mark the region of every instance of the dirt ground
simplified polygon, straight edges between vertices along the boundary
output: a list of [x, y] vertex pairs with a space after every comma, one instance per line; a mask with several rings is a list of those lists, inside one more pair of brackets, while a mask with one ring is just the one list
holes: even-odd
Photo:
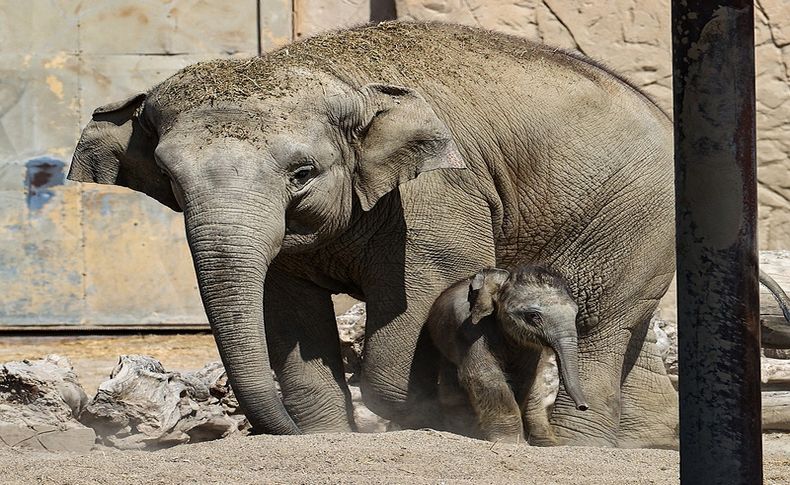
[[[429, 430], [376, 434], [333, 434], [292, 437], [282, 436], [234, 437], [218, 441], [180, 446], [157, 452], [123, 452], [105, 448], [85, 454], [53, 454], [0, 449], [0, 483], [112, 484], [207, 483], [479, 483], [590, 484], [653, 484], [678, 483], [678, 454], [672, 451], [581, 448], [542, 448], [489, 443]], [[105, 337], [8, 337], [0, 339], [0, 362], [38, 357], [51, 353], [69, 356], [87, 393], [92, 396], [101, 381], [105, 380], [121, 354], [147, 354], [159, 359], [168, 370], [193, 370], [219, 358], [211, 335], [134, 335]], [[790, 434], [764, 435], [765, 484], [790, 484]]]
[[[224, 440], [181, 446], [157, 452], [125, 452], [106, 450], [83, 454], [64, 454], [0, 451], [4, 483], [112, 484], [295, 483], [315, 484], [332, 483], [388, 484], [457, 483], [598, 484], [670, 484], [678, 481], [678, 454], [672, 451], [558, 447], [548, 448], [495, 444], [428, 430], [372, 434], [333, 434], [302, 436], [258, 436], [229, 438]], [[766, 446], [765, 484], [787, 484], [790, 476], [790, 457], [785, 453], [777, 453]]]

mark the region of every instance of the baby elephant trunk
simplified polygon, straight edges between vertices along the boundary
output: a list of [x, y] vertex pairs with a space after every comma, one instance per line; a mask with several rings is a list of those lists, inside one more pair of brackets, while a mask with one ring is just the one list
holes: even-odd
[[577, 337], [573, 331], [573, 335], [567, 335], [548, 336], [549, 343], [557, 355], [559, 362], [560, 372], [565, 388], [569, 395], [573, 400], [578, 410], [584, 411], [588, 409], [588, 404], [583, 392], [579, 378], [578, 363], [578, 348]]

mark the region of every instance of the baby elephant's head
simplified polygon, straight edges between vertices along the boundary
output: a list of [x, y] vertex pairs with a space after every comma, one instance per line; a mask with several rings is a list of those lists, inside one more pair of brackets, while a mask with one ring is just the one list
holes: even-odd
[[476, 324], [484, 317], [493, 315], [503, 333], [517, 344], [527, 345], [532, 342], [537, 342], [551, 347], [557, 355], [565, 387], [578, 409], [584, 410], [588, 408], [578, 377], [578, 350], [576, 320], [578, 309], [563, 278], [559, 274], [539, 266], [523, 266], [510, 271], [493, 268], [482, 269], [470, 281], [469, 296], [472, 324]]

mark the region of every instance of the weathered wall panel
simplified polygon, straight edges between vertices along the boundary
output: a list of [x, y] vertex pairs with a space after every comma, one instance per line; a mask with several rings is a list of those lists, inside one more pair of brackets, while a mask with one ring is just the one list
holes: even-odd
[[83, 277], [81, 223], [81, 194], [78, 187], [63, 185], [63, 163], [56, 159], [43, 157], [30, 160], [21, 173], [17, 164], [2, 166], [18, 185], [26, 184], [30, 191], [18, 188], [0, 191], [0, 323], [37, 324], [55, 321], [65, 324], [77, 324], [83, 319]]
[[259, 0], [260, 43], [262, 53], [287, 44], [291, 41], [293, 28], [293, 0]]
[[213, 57], [240, 53], [257, 54], [257, 0], [222, 1], [105, 0], [100, 2], [92, 1], [79, 2], [80, 32], [81, 51], [86, 54], [150, 54], [154, 55], [209, 54]]
[[87, 187], [83, 194], [85, 278], [85, 320], [94, 324], [161, 323], [198, 323], [207, 321], [198, 297], [197, 286], [191, 259], [185, 242], [182, 217], [150, 198], [141, 199], [137, 194], [122, 188], [101, 188]]
[[77, 138], [96, 107], [145, 90], [188, 64], [217, 57], [257, 55], [259, 47], [269, 50], [290, 40], [292, 25], [290, 0], [248, 0], [233, 2], [158, 0], [115, 0], [99, 2], [69, 0], [20, 2], [0, 1], [0, 207], [0, 325], [188, 323], [206, 322], [185, 240], [182, 217], [143, 195], [127, 189], [66, 182], [64, 178]]
[[367, 23], [370, 19], [370, 0], [294, 0], [294, 24], [293, 31], [295, 39], [312, 35], [324, 31]]

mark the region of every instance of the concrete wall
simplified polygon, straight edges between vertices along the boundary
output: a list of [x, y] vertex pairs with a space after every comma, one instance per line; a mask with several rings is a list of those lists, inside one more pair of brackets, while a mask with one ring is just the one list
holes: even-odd
[[[0, 0], [0, 325], [191, 323], [205, 322], [184, 237], [181, 216], [142, 195], [125, 189], [66, 182], [64, 177], [77, 137], [95, 107], [147, 88], [186, 65], [203, 59], [227, 56], [249, 56], [326, 29], [392, 17], [393, 0], [161, 0]], [[626, 74], [669, 111], [671, 103], [669, 0], [612, 0], [596, 2], [577, 0], [398, 0], [395, 4], [399, 18], [452, 21], [504, 31], [574, 49], [601, 60]], [[790, 4], [785, 0], [757, 1], [758, 144], [761, 248], [772, 249], [790, 248]]]

